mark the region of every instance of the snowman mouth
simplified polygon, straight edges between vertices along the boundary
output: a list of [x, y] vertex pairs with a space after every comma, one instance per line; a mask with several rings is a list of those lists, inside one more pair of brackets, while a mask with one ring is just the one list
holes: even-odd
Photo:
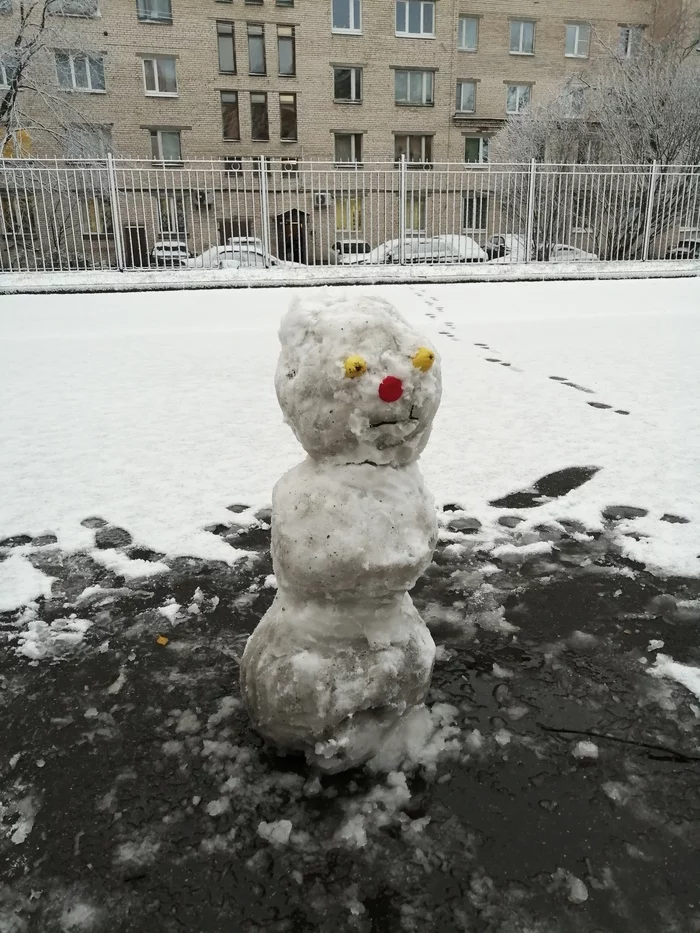
[[412, 406], [408, 417], [403, 417], [391, 418], [378, 421], [370, 422], [370, 428], [375, 428], [385, 426], [401, 424], [406, 424], [412, 422], [418, 422], [419, 418], [414, 414], [415, 406]]

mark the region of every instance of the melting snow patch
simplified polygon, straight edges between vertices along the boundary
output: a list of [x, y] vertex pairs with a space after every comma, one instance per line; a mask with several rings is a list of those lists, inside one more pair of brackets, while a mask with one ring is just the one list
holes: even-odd
[[171, 623], [175, 623], [176, 618], [181, 607], [175, 600], [172, 600], [164, 606], [158, 608], [159, 613], [169, 620]]
[[98, 563], [126, 579], [134, 579], [143, 578], [170, 571], [168, 565], [160, 561], [149, 561], [141, 559], [132, 559], [122, 552], [113, 548], [97, 549], [90, 552], [90, 556]]
[[575, 746], [572, 753], [575, 758], [580, 759], [597, 759], [599, 756], [599, 749], [593, 742], [585, 741], [580, 741]]
[[60, 919], [60, 929], [66, 933], [77, 933], [80, 931], [88, 930], [94, 924], [98, 918], [98, 912], [95, 908], [88, 904], [82, 903], [78, 903], [69, 910], [65, 910]]
[[27, 629], [18, 635], [19, 645], [15, 650], [18, 654], [23, 655], [34, 660], [39, 659], [65, 656], [83, 642], [86, 633], [93, 623], [88, 620], [72, 617], [65, 619], [57, 619], [49, 624], [37, 618], [30, 621]]
[[648, 669], [649, 673], [656, 677], [671, 679], [684, 686], [691, 692], [700, 699], [700, 668], [688, 666], [674, 661], [669, 655], [658, 654], [655, 664]]
[[206, 806], [206, 811], [208, 815], [214, 817], [219, 816], [229, 810], [230, 806], [230, 798], [225, 796], [218, 799], [210, 801]]
[[0, 562], [0, 612], [11, 611], [21, 607], [41, 597], [47, 598], [51, 597], [51, 586], [54, 579], [33, 567], [31, 563], [19, 554], [10, 554], [4, 561]]
[[438, 758], [444, 753], [455, 753], [460, 746], [456, 738], [461, 730], [454, 724], [458, 713], [456, 707], [446, 704], [436, 704], [431, 708], [423, 706], [413, 709], [404, 716], [390, 734], [384, 739], [380, 753], [367, 763], [371, 771], [394, 771], [400, 767], [404, 770], [412, 770], [421, 767], [431, 774], [435, 774]]
[[147, 837], [137, 841], [132, 841], [119, 845], [116, 852], [116, 862], [123, 864], [130, 864], [143, 865], [148, 864], [153, 861], [161, 845]]

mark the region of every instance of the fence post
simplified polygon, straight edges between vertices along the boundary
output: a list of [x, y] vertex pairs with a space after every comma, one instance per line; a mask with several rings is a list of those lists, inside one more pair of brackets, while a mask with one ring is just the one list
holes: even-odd
[[108, 152], [107, 157], [108, 183], [109, 187], [111, 212], [118, 271], [124, 271], [125, 267], [124, 255], [123, 232], [121, 221], [121, 215], [118, 194], [117, 178], [113, 155]]
[[530, 262], [532, 258], [532, 243], [534, 228], [534, 214], [535, 198], [536, 176], [536, 160], [532, 159], [530, 165], [528, 191], [527, 214], [526, 243], [526, 252], [525, 259], [526, 263]]
[[406, 156], [402, 153], [399, 168], [399, 261], [401, 265], [405, 265], [405, 247], [406, 225], [406, 183], [407, 179], [406, 172]]
[[643, 251], [642, 260], [647, 261], [650, 247], [651, 233], [654, 209], [654, 203], [658, 174], [658, 163], [655, 159], [652, 165], [649, 186], [649, 191], [646, 215], [644, 233]]
[[261, 218], [261, 228], [263, 248], [263, 258], [264, 266], [267, 267], [270, 255], [269, 201], [269, 196], [267, 174], [267, 157], [261, 156], [259, 160], [259, 186]]

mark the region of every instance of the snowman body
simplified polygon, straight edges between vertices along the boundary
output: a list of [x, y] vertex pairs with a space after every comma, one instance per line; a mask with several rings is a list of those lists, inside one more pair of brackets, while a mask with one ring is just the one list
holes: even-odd
[[378, 751], [383, 740], [407, 711], [424, 702], [430, 683], [436, 646], [407, 593], [430, 562], [437, 537], [436, 509], [415, 461], [426, 444], [440, 397], [440, 375], [435, 353], [389, 304], [375, 299], [349, 300], [333, 298], [297, 301], [285, 318], [280, 332], [282, 348], [276, 379], [277, 395], [287, 420], [310, 456], [279, 479], [273, 492], [272, 555], [278, 588], [275, 601], [247, 642], [241, 666], [242, 695], [256, 729], [276, 746], [303, 751], [308, 759], [329, 772], [360, 764]]

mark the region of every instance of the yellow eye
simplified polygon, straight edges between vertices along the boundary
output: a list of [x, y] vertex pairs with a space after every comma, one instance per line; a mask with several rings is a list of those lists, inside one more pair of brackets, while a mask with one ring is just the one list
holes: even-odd
[[352, 355], [346, 359], [344, 363], [345, 375], [349, 378], [356, 378], [364, 374], [367, 370], [367, 363], [360, 355]]
[[412, 362], [414, 366], [423, 372], [427, 372], [432, 366], [435, 360], [435, 353], [431, 350], [421, 346], [412, 358]]

